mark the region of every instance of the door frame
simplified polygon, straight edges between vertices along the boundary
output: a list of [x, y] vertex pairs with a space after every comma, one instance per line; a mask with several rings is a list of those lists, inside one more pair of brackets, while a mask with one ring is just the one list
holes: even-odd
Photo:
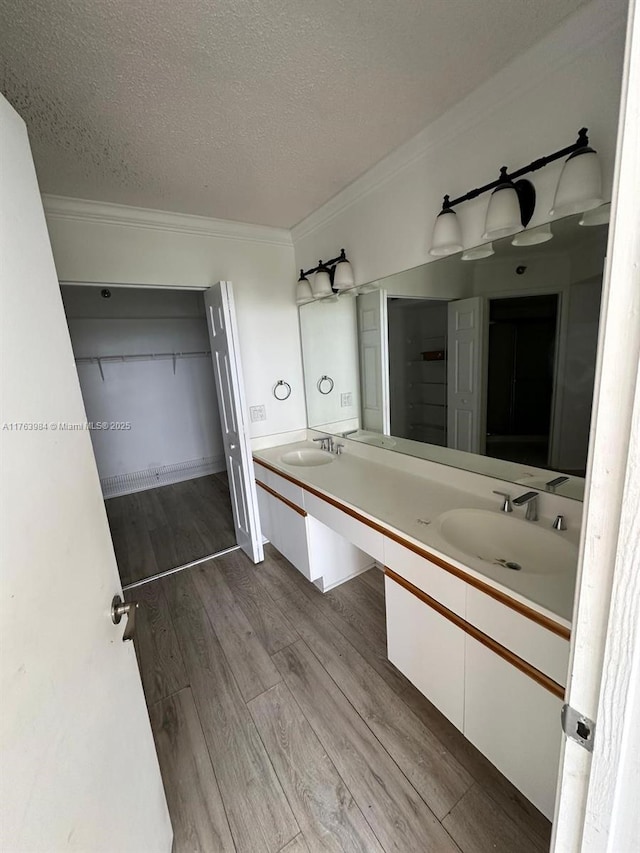
[[604, 277], [592, 424], [572, 630], [567, 704], [595, 723], [592, 753], [568, 736], [563, 739], [551, 851], [561, 853], [585, 850], [595, 853], [631, 849], [639, 833], [636, 787], [629, 784], [640, 763], [639, 741], [633, 724], [640, 716], [640, 693], [634, 681], [640, 668], [640, 576], [638, 569], [640, 497], [640, 292], [637, 275], [640, 264], [640, 211], [637, 204], [637, 187], [640, 182], [640, 9], [636, 0], [629, 0], [629, 7], [610, 224]]
[[[118, 288], [156, 290], [170, 290], [182, 292], [197, 292], [204, 293], [209, 290], [211, 286], [191, 286], [169, 285], [129, 282], [58, 280], [59, 287], [68, 286], [73, 287]], [[150, 576], [123, 586], [123, 590], [131, 589], [186, 569], [199, 565], [207, 560], [239, 550], [241, 546], [237, 544], [217, 553], [207, 555], [187, 563]], [[254, 511], [257, 515], [258, 511], [256, 496]], [[207, 323], [206, 314], [202, 319]], [[219, 396], [216, 386], [216, 397]]]

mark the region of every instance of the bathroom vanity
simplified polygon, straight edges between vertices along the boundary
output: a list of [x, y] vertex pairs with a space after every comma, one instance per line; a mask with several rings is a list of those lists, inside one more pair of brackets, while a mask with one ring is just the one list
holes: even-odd
[[377, 564], [385, 570], [388, 659], [528, 798], [550, 819], [553, 813], [561, 737], [560, 714], [566, 681], [579, 523], [570, 524], [567, 531], [552, 530], [553, 516], [563, 508], [562, 497], [543, 495], [539, 522], [524, 521], [524, 510], [506, 514], [489, 478], [477, 478], [473, 486], [434, 463], [400, 463], [398, 455], [353, 444], [341, 455], [320, 450], [317, 443], [308, 441], [253, 452], [263, 533], [307, 579], [324, 591]]

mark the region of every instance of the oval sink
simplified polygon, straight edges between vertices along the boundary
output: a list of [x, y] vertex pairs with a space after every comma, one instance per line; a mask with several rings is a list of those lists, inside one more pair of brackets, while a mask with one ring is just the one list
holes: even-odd
[[289, 451], [281, 455], [281, 462], [288, 465], [299, 467], [314, 467], [328, 464], [333, 462], [335, 457], [329, 452], [313, 448], [303, 448], [295, 450]]
[[553, 574], [575, 570], [578, 554], [576, 546], [557, 533], [540, 527], [534, 523], [515, 518], [507, 514], [476, 509], [460, 509], [446, 512], [437, 519], [436, 527], [443, 539], [454, 548], [469, 556], [503, 568], [508, 572], [517, 571], [533, 574]]

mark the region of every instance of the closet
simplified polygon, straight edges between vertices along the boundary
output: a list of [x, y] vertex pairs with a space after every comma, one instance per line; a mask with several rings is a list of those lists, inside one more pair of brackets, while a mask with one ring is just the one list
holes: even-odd
[[209, 340], [202, 293], [196, 291], [106, 286], [63, 285], [61, 290], [102, 489], [123, 586], [233, 547], [236, 543]]

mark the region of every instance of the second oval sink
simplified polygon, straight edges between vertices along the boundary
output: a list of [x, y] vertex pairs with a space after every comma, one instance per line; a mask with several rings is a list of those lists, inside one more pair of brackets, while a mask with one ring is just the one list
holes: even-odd
[[578, 552], [575, 546], [559, 534], [540, 527], [533, 523], [495, 512], [476, 509], [460, 509], [446, 512], [437, 519], [437, 530], [445, 541], [454, 548], [474, 558], [502, 567], [506, 570], [519, 571], [534, 574], [552, 574], [575, 570]]
[[333, 463], [335, 456], [328, 452], [314, 448], [301, 448], [296, 450], [288, 451], [281, 456], [281, 461], [285, 464], [297, 467], [314, 467]]

